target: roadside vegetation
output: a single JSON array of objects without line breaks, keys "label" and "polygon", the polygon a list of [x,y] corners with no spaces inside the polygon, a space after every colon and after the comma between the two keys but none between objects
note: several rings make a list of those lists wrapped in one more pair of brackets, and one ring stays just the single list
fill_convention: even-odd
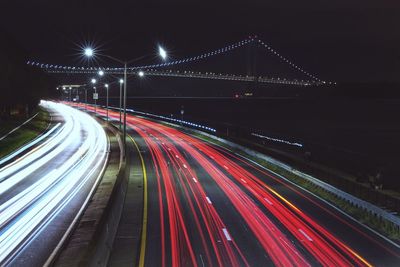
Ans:
[{"label": "roadside vegetation", "polygon": [[[2,140],[0,140],[0,158],[4,157],[25,144],[31,141],[46,130],[49,124],[49,113],[42,108],[38,108],[38,115],[33,119],[29,122]],[[2,129],[2,135],[6,134],[14,128],[23,123],[23,121],[17,121],[20,123],[10,122],[4,122],[1,127]],[[5,131],[6,128],[9,131]]]}]

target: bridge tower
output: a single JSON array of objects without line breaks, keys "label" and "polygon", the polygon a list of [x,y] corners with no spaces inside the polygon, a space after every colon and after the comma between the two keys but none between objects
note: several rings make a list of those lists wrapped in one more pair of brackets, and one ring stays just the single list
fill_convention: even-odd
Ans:
[{"label": "bridge tower", "polygon": [[[254,95],[258,95],[258,81],[257,60],[257,42],[255,41],[249,44],[246,49],[246,75],[255,77],[254,81],[250,82],[248,82],[248,87],[247,91],[251,91]],[[257,38],[257,35],[252,38]]]}]

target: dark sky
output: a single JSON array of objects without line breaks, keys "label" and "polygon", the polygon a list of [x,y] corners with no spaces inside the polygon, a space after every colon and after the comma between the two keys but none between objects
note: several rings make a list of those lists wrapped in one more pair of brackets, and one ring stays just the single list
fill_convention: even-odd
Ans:
[{"label": "dark sky", "polygon": [[175,58],[187,56],[219,47],[242,39],[251,34],[256,34],[263,40],[299,65],[327,80],[340,81],[391,81],[400,82],[400,1],[392,0],[349,0],[331,1],[324,0],[266,1],[165,1],[145,0],[141,1],[47,0],[26,1],[22,0],[2,0],[0,6],[0,28],[10,33],[36,60],[54,64],[79,65],[78,45],[89,41],[101,46],[106,53],[122,58],[131,58],[153,52],[158,43],[165,45]]}]

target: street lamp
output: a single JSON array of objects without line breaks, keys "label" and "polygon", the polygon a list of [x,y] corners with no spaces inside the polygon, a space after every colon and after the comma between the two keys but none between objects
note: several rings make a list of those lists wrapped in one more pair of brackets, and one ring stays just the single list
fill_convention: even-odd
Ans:
[{"label": "street lamp", "polygon": [[103,76],[104,75],[104,71],[100,70],[98,73],[99,76]]},{"label": "street lamp", "polygon": [[[99,54],[99,55],[106,57],[123,65],[124,67],[124,72],[123,83],[122,81],[124,88],[123,95],[124,123],[123,132],[124,152],[124,156],[126,156],[126,111],[127,89],[127,67],[128,63],[133,63],[131,62],[137,61],[145,57],[146,56],[142,56],[128,61],[121,60],[111,56],[103,54]],[[90,48],[86,48],[85,50],[84,48],[84,55],[90,58],[91,57],[95,56],[95,52],[94,50]],[[159,53],[160,57],[165,61],[167,57],[167,53],[165,49],[160,46],[159,47]],[[92,83],[94,79],[92,79]]]},{"label": "street lamp", "polygon": [[72,87],[69,87],[69,97],[70,95],[69,99],[70,97],[70,102],[72,102]]},{"label": "street lamp", "polygon": [[143,71],[139,71],[138,73],[139,77],[143,77],[144,76],[144,72]]},{"label": "street lamp", "polygon": [[85,48],[84,51],[85,56],[89,57],[93,56],[94,51],[93,50],[92,48]]},{"label": "street lamp", "polygon": [[85,109],[87,112],[87,89],[86,84],[84,88],[85,90]]},{"label": "street lamp", "polygon": [[166,60],[167,56],[167,52],[166,51],[163,47],[159,46],[159,54],[163,60]]},{"label": "street lamp", "polygon": [[109,119],[108,112],[108,106],[109,100],[108,102],[109,98],[109,85],[107,84],[105,84],[106,92],[106,111],[107,123]]}]

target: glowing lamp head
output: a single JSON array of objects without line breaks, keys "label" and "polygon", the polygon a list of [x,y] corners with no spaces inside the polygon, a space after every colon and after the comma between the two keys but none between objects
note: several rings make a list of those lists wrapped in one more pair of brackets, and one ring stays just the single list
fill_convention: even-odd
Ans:
[{"label": "glowing lamp head", "polygon": [[122,80],[121,78],[119,81],[120,84],[123,84],[124,82],[123,78]]},{"label": "glowing lamp head", "polygon": [[159,47],[159,53],[160,57],[164,60],[166,60],[167,56],[167,53],[165,49],[160,46]]},{"label": "glowing lamp head", "polygon": [[105,84],[105,88],[107,88],[108,90],[109,85],[107,84]]},{"label": "glowing lamp head", "polygon": [[143,77],[144,76],[144,72],[143,71],[139,71],[138,73],[139,77]]},{"label": "glowing lamp head", "polygon": [[101,69],[98,73],[99,76],[103,76],[104,75],[104,71],[102,70]]},{"label": "glowing lamp head", "polygon": [[92,57],[94,53],[93,49],[91,48],[85,48],[84,51],[84,55],[88,57]]},{"label": "glowing lamp head", "polygon": [[94,79],[91,79],[91,83],[94,84],[96,83],[96,79],[92,78]]}]

